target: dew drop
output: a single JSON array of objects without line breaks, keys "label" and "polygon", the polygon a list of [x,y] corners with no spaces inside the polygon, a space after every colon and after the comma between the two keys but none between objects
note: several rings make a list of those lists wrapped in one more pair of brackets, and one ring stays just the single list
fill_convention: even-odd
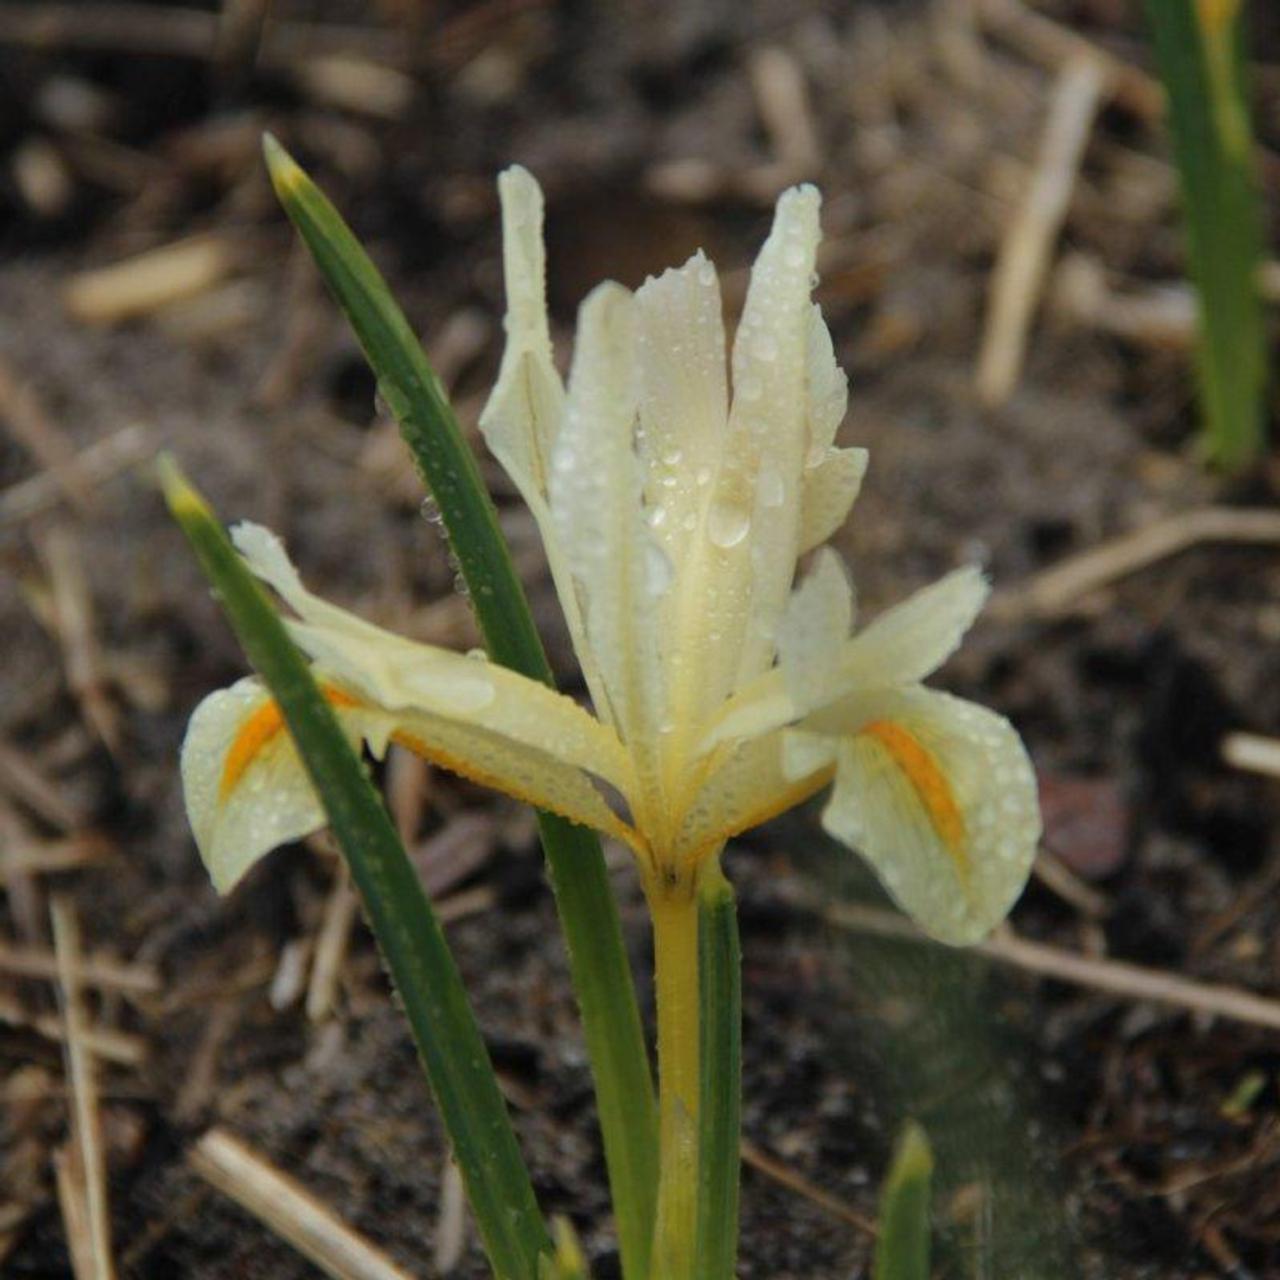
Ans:
[{"label": "dew drop", "polygon": [[672,447],[662,454],[662,462],[669,466],[675,466],[679,464],[683,456],[682,450],[678,447]]},{"label": "dew drop", "polygon": [[668,509],[664,506],[657,506],[650,510],[647,517],[648,523],[651,528],[657,529],[663,526],[668,517]]},{"label": "dew drop", "polygon": [[711,468],[704,466],[697,469],[695,476],[695,482],[697,486],[704,487],[710,482],[712,475]]},{"label": "dew drop", "polygon": [[767,362],[773,362],[778,356],[778,347],[776,339],[771,333],[761,332],[755,339],[753,345],[753,352],[758,359]]},{"label": "dew drop", "polygon": [[646,542],[644,556],[646,585],[650,593],[655,596],[660,596],[668,589],[674,576],[674,568],[670,559],[663,548],[655,542]]},{"label": "dew drop", "polygon": [[758,489],[761,501],[765,507],[777,507],[783,504],[785,496],[785,487],[780,473],[774,467],[763,467],[759,473],[758,478]]},{"label": "dew drop", "polygon": [[719,500],[713,503],[708,513],[707,522],[708,536],[712,543],[723,549],[729,549],[741,543],[748,533],[750,526],[750,515],[746,508],[736,503]]}]

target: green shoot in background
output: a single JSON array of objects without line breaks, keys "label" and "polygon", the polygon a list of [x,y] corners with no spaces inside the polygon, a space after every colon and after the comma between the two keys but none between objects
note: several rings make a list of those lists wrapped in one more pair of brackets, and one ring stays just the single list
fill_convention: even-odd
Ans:
[{"label": "green shoot in background", "polygon": [[1228,471],[1249,466],[1263,448],[1266,377],[1265,333],[1257,280],[1263,257],[1261,211],[1254,179],[1246,74],[1242,0],[1147,0],[1146,6],[1161,74],[1168,96],[1175,157],[1180,177],[1190,271],[1198,299],[1199,334],[1196,359],[1207,451],[1214,462]]},{"label": "green shoot in background", "polygon": [[910,1120],[903,1128],[881,1196],[878,1237],[873,1270],[873,1280],[930,1280],[930,1186],[933,1167],[932,1152],[923,1129]]}]

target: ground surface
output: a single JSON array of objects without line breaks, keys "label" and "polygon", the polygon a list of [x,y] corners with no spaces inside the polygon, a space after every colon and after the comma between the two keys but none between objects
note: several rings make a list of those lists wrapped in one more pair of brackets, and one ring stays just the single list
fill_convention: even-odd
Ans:
[{"label": "ground surface", "polygon": [[[497,367],[501,298],[493,174],[514,158],[536,170],[549,193],[552,302],[562,331],[587,287],[608,274],[633,284],[702,243],[730,275],[733,305],[777,189],[798,174],[822,184],[828,242],[819,292],[854,389],[842,440],[871,448],[869,482],[839,545],[851,560],[866,616],[961,562],[983,559],[1003,596],[941,680],[1013,717],[1042,772],[1050,843],[1093,893],[1031,886],[1012,923],[1025,936],[1218,983],[1271,992],[1280,984],[1280,792],[1219,763],[1223,732],[1280,726],[1280,559],[1264,545],[1199,546],[1037,618],[1016,591],[1041,569],[1112,538],[1209,504],[1274,508],[1280,469],[1222,482],[1198,465],[1188,353],[1180,335],[1083,320],[1060,269],[1098,266],[1124,295],[1179,280],[1182,269],[1172,174],[1144,80],[1128,77],[1093,129],[1018,387],[1000,408],[980,408],[971,387],[991,266],[1031,170],[1065,30],[1083,33],[1134,67],[1146,63],[1135,6],[1104,0],[1048,5],[1049,37],[1014,3],[958,4],[563,6],[538,1],[416,7],[387,0],[376,16],[344,4],[280,4],[256,71],[231,39],[219,61],[173,52],[176,25],[89,3],[33,47],[10,5],[0,6],[0,422],[0,820],[0,937],[47,947],[47,895],[69,891],[91,949],[156,968],[161,992],[94,1003],[97,1021],[136,1037],[104,1080],[114,1233],[122,1274],[141,1277],[304,1277],[307,1263],[189,1172],[183,1151],[211,1123],[235,1132],[420,1276],[437,1274],[445,1155],[407,1035],[358,922],[326,1017],[305,1014],[306,959],[341,897],[323,847],[275,855],[228,901],[217,901],[197,863],[177,795],[176,750],[193,704],[243,671],[237,650],[140,466],[96,468],[103,440],[137,459],[166,444],[228,516],[258,518],[282,533],[316,587],[388,626],[461,647],[475,643],[446,555],[353,346],[273,206],[256,153],[260,129],[271,126],[313,167],[392,278],[469,422]],[[746,957],[745,1134],[760,1151],[836,1199],[836,1211],[752,1168],[745,1173],[743,1276],[806,1280],[864,1274],[868,1239],[839,1209],[870,1216],[892,1129],[904,1111],[925,1117],[946,1157],[940,1214],[955,1275],[1280,1276],[1278,1033],[817,927],[802,898],[830,889],[834,857],[805,813],[752,836],[729,856],[742,899]],[[605,1278],[614,1274],[590,1090],[531,822],[516,807],[401,762],[391,772],[397,811],[457,917],[450,931],[512,1101],[543,1204],[577,1220]],[[49,984],[0,976],[0,1271],[16,1278],[70,1275],[49,1160],[67,1119],[58,1045],[16,1022],[54,1011]],[[222,259],[198,299],[106,325],[76,315],[63,290],[78,273],[199,232],[215,235]],[[575,679],[529,520],[491,466],[508,530],[567,683]],[[375,23],[373,85],[320,63],[300,72],[296,46],[344,20]],[[1264,142],[1278,144],[1277,32],[1259,29]],[[623,863],[617,881],[639,969],[648,963],[643,913]],[[50,464],[76,494],[67,449],[91,475],[78,501],[48,483]],[[484,1274],[474,1242],[447,1273]]]}]

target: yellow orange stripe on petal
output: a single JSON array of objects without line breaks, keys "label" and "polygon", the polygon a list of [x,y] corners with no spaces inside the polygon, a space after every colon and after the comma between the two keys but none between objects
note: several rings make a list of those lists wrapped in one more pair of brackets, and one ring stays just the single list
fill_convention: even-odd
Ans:
[{"label": "yellow orange stripe on petal", "polygon": [[[275,700],[268,698],[248,718],[241,727],[226,756],[219,785],[219,799],[226,800],[263,749],[274,740],[284,726],[283,717]],[[321,691],[331,706],[341,708],[359,705],[355,698],[332,685],[321,685]]]},{"label": "yellow orange stripe on petal", "polygon": [[888,754],[907,779],[924,808],[935,831],[954,863],[963,880],[967,880],[971,869],[967,847],[964,819],[947,778],[934,757],[911,732],[899,724],[886,720],[877,720],[864,726],[861,733],[874,739]]}]

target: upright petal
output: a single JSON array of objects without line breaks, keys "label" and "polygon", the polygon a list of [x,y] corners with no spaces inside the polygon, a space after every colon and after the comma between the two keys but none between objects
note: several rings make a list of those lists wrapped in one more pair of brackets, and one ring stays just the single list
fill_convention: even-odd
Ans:
[{"label": "upright petal", "polygon": [[639,446],[650,524],[677,568],[677,577],[693,533],[703,526],[713,478],[718,473],[725,446],[728,405],[726,350],[719,285],[714,267],[699,250],[684,266],[647,280],[635,295],[639,326],[640,360]]},{"label": "upright petal", "polygon": [[[799,550],[802,472],[809,452],[809,347],[811,316],[810,294],[820,233],[819,222],[820,197],[815,187],[805,186],[786,192],[778,202],[773,228],[754,266],[742,319],[734,344],[730,451],[753,460],[755,472],[744,512],[750,524],[747,600],[734,686],[742,684],[766,669],[773,658],[776,629],[786,606]],[[733,475],[723,475],[719,497],[732,507],[741,498]]]},{"label": "upright petal", "polygon": [[707,493],[682,548],[678,589],[673,593],[664,628],[673,685],[672,702],[679,733],[704,722],[744,680],[764,670],[772,659],[776,631],[793,577],[800,525],[799,484],[807,447],[806,383],[810,285],[818,236],[818,194],[812,187],[789,190],[779,200],[771,232],[755,264],[733,352],[733,399],[719,461],[706,480]]},{"label": "upright petal", "polygon": [[784,682],[796,714],[802,714],[830,699],[853,620],[853,594],[844,566],[837,554],[828,548],[819,553],[814,569],[793,593],[778,634],[778,656]]},{"label": "upright petal", "polygon": [[631,293],[614,283],[594,289],[581,308],[565,419],[554,456],[551,483],[551,507],[556,529],[583,602],[587,641],[599,664],[611,716],[648,786],[656,785],[658,743],[668,713],[657,639],[659,601],[671,585],[672,564],[644,518],[641,467],[633,447],[639,396],[639,357],[636,307]]},{"label": "upright petal", "polygon": [[791,772],[804,776],[832,752],[836,761],[835,785],[822,819],[826,830],[869,860],[888,892],[919,925],[939,940],[958,945],[979,941],[1007,912],[1026,884],[1041,832],[1034,771],[1016,732],[1005,719],[983,708],[939,692],[914,686],[855,696],[804,721],[786,760]]},{"label": "upright petal", "polygon": [[537,522],[566,623],[588,687],[599,713],[607,719],[609,710],[595,659],[585,639],[580,602],[550,516],[547,496],[552,452],[564,414],[565,392],[553,359],[546,302],[543,194],[534,177],[520,166],[512,166],[500,175],[498,183],[502,210],[504,275],[507,299],[506,343],[498,379],[481,416],[480,427],[490,449],[513,480]]},{"label": "upright petal", "polygon": [[479,422],[487,444],[527,498],[529,492],[546,494],[551,452],[562,415],[564,391],[553,361],[545,298],[544,202],[541,190],[532,175],[517,165],[501,173],[498,182],[502,211],[504,272],[507,296],[506,345],[497,382]]},{"label": "upright petal", "polygon": [[918,682],[934,672],[955,650],[988,598],[989,584],[979,568],[967,565],[950,573],[877,616],[847,647],[841,661],[840,683],[833,691],[834,697],[854,688]]}]

